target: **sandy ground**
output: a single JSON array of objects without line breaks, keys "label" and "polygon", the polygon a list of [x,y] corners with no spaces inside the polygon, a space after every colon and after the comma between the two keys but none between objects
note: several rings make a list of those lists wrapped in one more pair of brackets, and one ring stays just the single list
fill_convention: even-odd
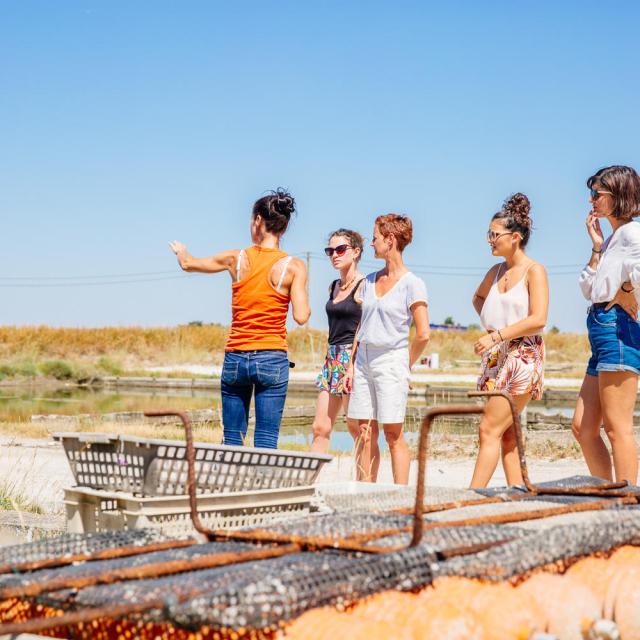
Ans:
[{"label": "sandy ground", "polygon": [[[62,445],[44,440],[24,440],[3,438],[0,442],[0,486],[10,489],[9,493],[20,496],[39,505],[47,512],[60,512],[63,508],[63,488],[74,485],[74,481]],[[427,469],[427,485],[463,488],[469,485],[474,463],[473,457],[460,458],[434,458],[429,461]],[[533,481],[552,480],[579,474],[588,474],[584,461],[575,459],[547,460],[531,459],[529,463],[529,472]],[[325,483],[342,482],[355,479],[353,458],[349,456],[337,456],[323,468],[317,481]],[[378,481],[382,483],[393,483],[389,456],[382,458]],[[499,465],[490,486],[501,486],[505,484],[504,473]],[[414,460],[411,467],[410,484],[416,484],[417,464]]]}]

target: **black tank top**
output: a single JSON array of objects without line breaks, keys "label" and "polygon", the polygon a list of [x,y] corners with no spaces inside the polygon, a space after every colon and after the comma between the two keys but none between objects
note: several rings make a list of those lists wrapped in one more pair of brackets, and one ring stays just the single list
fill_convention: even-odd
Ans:
[{"label": "black tank top", "polygon": [[361,304],[355,301],[355,294],[364,279],[363,277],[354,287],[348,296],[344,299],[336,303],[333,302],[334,292],[338,280],[333,281],[330,287],[329,299],[325,307],[328,319],[329,327],[329,337],[328,341],[330,345],[337,345],[352,344],[361,318],[362,312]]}]

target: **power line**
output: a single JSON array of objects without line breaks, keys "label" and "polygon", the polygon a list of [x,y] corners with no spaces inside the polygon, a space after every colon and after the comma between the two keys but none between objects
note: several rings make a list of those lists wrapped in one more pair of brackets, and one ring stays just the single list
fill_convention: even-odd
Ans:
[{"label": "power line", "polygon": [[0,280],[4,281],[5,280],[14,281],[21,280],[88,280],[114,278],[127,278],[132,277],[155,276],[173,274],[177,271],[173,269],[169,271],[144,272],[96,275],[57,276],[0,276]]},{"label": "power line", "polygon": [[133,284],[155,282],[189,278],[187,274],[168,277],[151,278],[107,281],[91,282],[72,282],[50,283],[28,283],[6,284],[0,283],[0,288],[58,288],[77,287],[100,286],[127,284]]},{"label": "power line", "polygon": [[[47,275],[43,276],[0,276],[0,288],[56,288],[108,286],[126,284],[138,284],[192,278],[192,274],[176,274],[176,269],[162,271],[101,274],[96,275],[56,276]],[[448,265],[433,265],[413,263],[405,263],[409,269],[419,275],[435,277],[478,277],[487,271],[487,267]],[[577,269],[581,269],[583,265],[575,264],[565,264],[561,265],[545,265],[549,276],[577,276]],[[294,254],[305,259],[309,270],[311,260],[326,262],[326,255],[310,251]],[[373,270],[381,268],[381,264],[368,260],[361,263],[364,268]]]}]

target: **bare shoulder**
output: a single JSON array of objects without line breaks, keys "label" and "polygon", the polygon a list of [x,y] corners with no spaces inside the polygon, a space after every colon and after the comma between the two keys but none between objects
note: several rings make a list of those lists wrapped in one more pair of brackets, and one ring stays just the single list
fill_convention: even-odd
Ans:
[{"label": "bare shoulder", "polygon": [[498,262],[500,263],[496,263],[490,267],[488,271],[486,272],[485,277],[486,278],[490,276],[495,277],[501,268],[504,263],[502,262]]},{"label": "bare shoulder", "polygon": [[[306,274],[306,270],[307,270],[305,261],[301,259],[296,257],[292,257],[289,263],[289,269],[291,269],[293,273],[297,275]],[[287,260],[284,257],[283,260]]]},{"label": "bare shoulder", "polygon": [[528,275],[536,277],[546,277],[547,274],[546,269],[541,263],[532,260],[532,264],[528,267]]},{"label": "bare shoulder", "polygon": [[233,265],[237,259],[241,251],[240,249],[230,249],[221,252],[217,254],[217,260],[226,264]]},{"label": "bare shoulder", "polygon": [[502,262],[492,265],[486,273],[483,279],[482,284],[486,283],[491,282],[496,278],[503,264]]}]

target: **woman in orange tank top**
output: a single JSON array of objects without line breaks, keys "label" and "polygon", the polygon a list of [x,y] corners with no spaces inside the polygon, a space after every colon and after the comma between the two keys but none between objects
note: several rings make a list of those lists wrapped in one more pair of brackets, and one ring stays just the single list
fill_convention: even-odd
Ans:
[{"label": "woman in orange tank top", "polygon": [[244,250],[232,249],[208,258],[193,258],[184,245],[175,241],[170,244],[183,270],[192,272],[215,273],[228,271],[232,279],[232,326],[226,345],[221,381],[224,444],[233,445],[245,444],[251,398],[255,391],[255,423],[254,446],[264,448],[276,448],[288,384],[289,366],[286,337],[286,320],[290,302],[294,320],[301,325],[308,321],[310,311],[306,286],[307,273],[304,261],[292,257],[280,250],[279,243],[295,210],[294,197],[280,189],[257,200],[253,208],[251,222],[251,238],[254,245]]}]

